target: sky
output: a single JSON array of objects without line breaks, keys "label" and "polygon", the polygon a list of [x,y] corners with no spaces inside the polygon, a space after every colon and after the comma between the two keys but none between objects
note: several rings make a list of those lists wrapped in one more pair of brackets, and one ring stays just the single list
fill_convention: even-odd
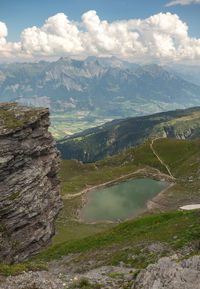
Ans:
[{"label": "sky", "polygon": [[83,59],[89,56],[106,57],[116,57],[133,62],[144,63],[152,62],[167,63],[183,63],[196,65],[200,65],[200,0],[103,0],[16,0],[0,0],[0,62],[5,62],[49,60],[61,57],[69,57]]}]

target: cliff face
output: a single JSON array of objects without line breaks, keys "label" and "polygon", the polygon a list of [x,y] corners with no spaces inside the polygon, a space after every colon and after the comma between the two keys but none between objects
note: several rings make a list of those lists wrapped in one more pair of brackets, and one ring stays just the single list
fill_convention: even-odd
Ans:
[{"label": "cliff face", "polygon": [[41,251],[51,243],[51,238],[54,233],[54,225],[55,219],[62,207],[62,202],[59,193],[60,185],[60,181],[57,174],[59,168],[60,160],[59,153],[56,148],[55,143],[51,135],[48,131],[49,121],[49,110],[41,108],[36,109],[20,106],[15,103],[2,103],[0,106],[0,261],[11,263],[25,260]]}]

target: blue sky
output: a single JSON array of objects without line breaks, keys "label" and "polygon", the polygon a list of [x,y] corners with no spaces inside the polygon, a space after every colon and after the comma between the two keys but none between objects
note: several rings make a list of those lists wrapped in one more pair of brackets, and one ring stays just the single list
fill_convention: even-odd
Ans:
[{"label": "blue sky", "polygon": [[[131,59],[132,62],[138,59],[141,61],[150,61],[158,59],[165,61],[169,61],[173,60],[172,56],[176,50],[176,57],[173,61],[195,61],[200,59],[200,0],[86,0],[36,0],[32,1],[24,0],[0,0],[0,61],[5,58],[19,59],[24,57],[33,58],[39,58],[65,56],[85,57],[89,54],[99,56],[114,56]],[[98,36],[95,43],[92,39],[95,33],[92,31],[93,21],[98,25]],[[120,21],[120,28],[113,25],[104,25],[103,20],[110,24],[116,21]],[[141,19],[142,23],[127,22],[127,24],[123,25],[124,20],[136,20]],[[122,29],[125,34],[130,34],[120,43],[120,30],[123,36]],[[83,21],[82,15],[92,10],[96,12],[97,17],[92,13],[88,13]],[[66,30],[70,33],[60,34],[59,30]],[[167,23],[165,32],[163,26],[163,21]],[[78,35],[85,28],[85,35]],[[132,35],[130,31],[135,31],[139,35]],[[177,26],[173,35],[173,25]],[[84,41],[85,38],[90,45],[89,47]],[[101,43],[105,37],[105,46]],[[147,33],[147,30],[150,31],[152,26],[153,32]],[[130,46],[133,46],[132,53],[130,53]],[[114,29],[113,38],[110,31]],[[97,16],[102,23],[98,23]],[[45,22],[49,22],[47,26],[44,26]],[[58,43],[56,48],[53,42]],[[119,46],[119,55],[116,51]],[[70,20],[70,26],[66,23]],[[170,32],[167,36],[167,28]],[[63,48],[69,45],[71,48]],[[192,56],[189,55],[192,48]],[[124,42],[127,46],[124,49]],[[187,27],[183,27],[185,22]],[[118,32],[119,38],[116,37]],[[71,33],[72,30],[76,34]],[[139,49],[142,53],[138,53]],[[173,23],[170,27],[170,22]]]},{"label": "blue sky", "polygon": [[0,21],[5,22],[8,28],[8,41],[18,41],[21,33],[23,29],[36,25],[37,26],[43,25],[46,19],[60,12],[64,12],[71,20],[80,21],[82,14],[89,10],[96,10],[101,19],[105,19],[109,21],[136,18],[146,18],[160,12],[169,12],[178,14],[182,20],[188,23],[190,35],[193,36],[200,37],[200,5],[176,5],[169,7],[164,6],[171,1],[164,0],[33,0],[35,1],[27,0],[0,0]]}]

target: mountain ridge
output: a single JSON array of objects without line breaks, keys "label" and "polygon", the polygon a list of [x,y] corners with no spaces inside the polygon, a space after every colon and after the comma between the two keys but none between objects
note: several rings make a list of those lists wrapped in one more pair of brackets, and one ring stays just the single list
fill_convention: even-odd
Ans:
[{"label": "mountain ridge", "polygon": [[150,114],[158,112],[191,107],[200,105],[200,86],[186,80],[187,76],[181,77],[180,73],[160,65],[154,64],[139,65],[121,61],[117,59],[91,58],[84,60],[78,60],[64,57],[52,62],[25,63],[3,64],[0,65],[0,101],[15,101],[23,105],[49,107],[51,112],[51,123],[50,131],[56,139],[82,131],[87,128],[97,126],[104,123],[109,120]]},{"label": "mountain ridge", "polygon": [[[43,98],[48,98],[50,108],[52,112],[73,111],[88,109],[92,111],[99,109],[106,114],[110,114],[109,109],[113,111],[117,109],[116,116],[125,114],[132,109],[137,111],[135,104],[142,106],[150,104],[158,108],[155,101],[160,102],[160,105],[164,111],[166,106],[170,104],[176,106],[190,106],[200,104],[200,86],[190,83],[171,71],[171,72],[156,64],[131,67],[130,68],[104,65],[97,59],[93,61],[85,60],[85,61],[66,58],[62,58],[53,62],[24,63],[8,64],[0,65],[0,89],[1,101],[11,101],[15,100],[21,103],[28,104],[35,101],[35,105]],[[187,100],[190,96],[190,101]]]},{"label": "mountain ridge", "polygon": [[190,109],[172,111],[159,113],[147,116],[136,117],[112,121],[98,127],[89,129],[83,132],[61,140],[57,141],[57,146],[60,151],[64,159],[77,159],[84,162],[92,162],[114,154],[116,154],[130,147],[138,145],[144,142],[145,139],[155,137],[166,137],[188,139],[194,139],[200,134],[200,107],[188,108]]}]

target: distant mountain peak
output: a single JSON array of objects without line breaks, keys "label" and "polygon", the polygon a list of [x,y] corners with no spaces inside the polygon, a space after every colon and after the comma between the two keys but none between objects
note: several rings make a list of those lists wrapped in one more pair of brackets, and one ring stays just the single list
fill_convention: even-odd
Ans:
[{"label": "distant mountain peak", "polygon": [[[189,106],[195,106],[200,104],[200,86],[191,83],[185,80],[172,71],[167,70],[158,64],[150,64],[142,66],[125,62],[116,58],[103,58],[91,57],[84,60],[78,60],[67,57],[63,57],[54,62],[24,63],[0,66],[0,101],[18,101],[22,104],[40,106],[48,104],[52,112],[77,113],[87,111],[96,118],[111,119],[151,113],[166,110],[178,108],[185,108]],[[73,104],[70,99],[74,100]]]}]

